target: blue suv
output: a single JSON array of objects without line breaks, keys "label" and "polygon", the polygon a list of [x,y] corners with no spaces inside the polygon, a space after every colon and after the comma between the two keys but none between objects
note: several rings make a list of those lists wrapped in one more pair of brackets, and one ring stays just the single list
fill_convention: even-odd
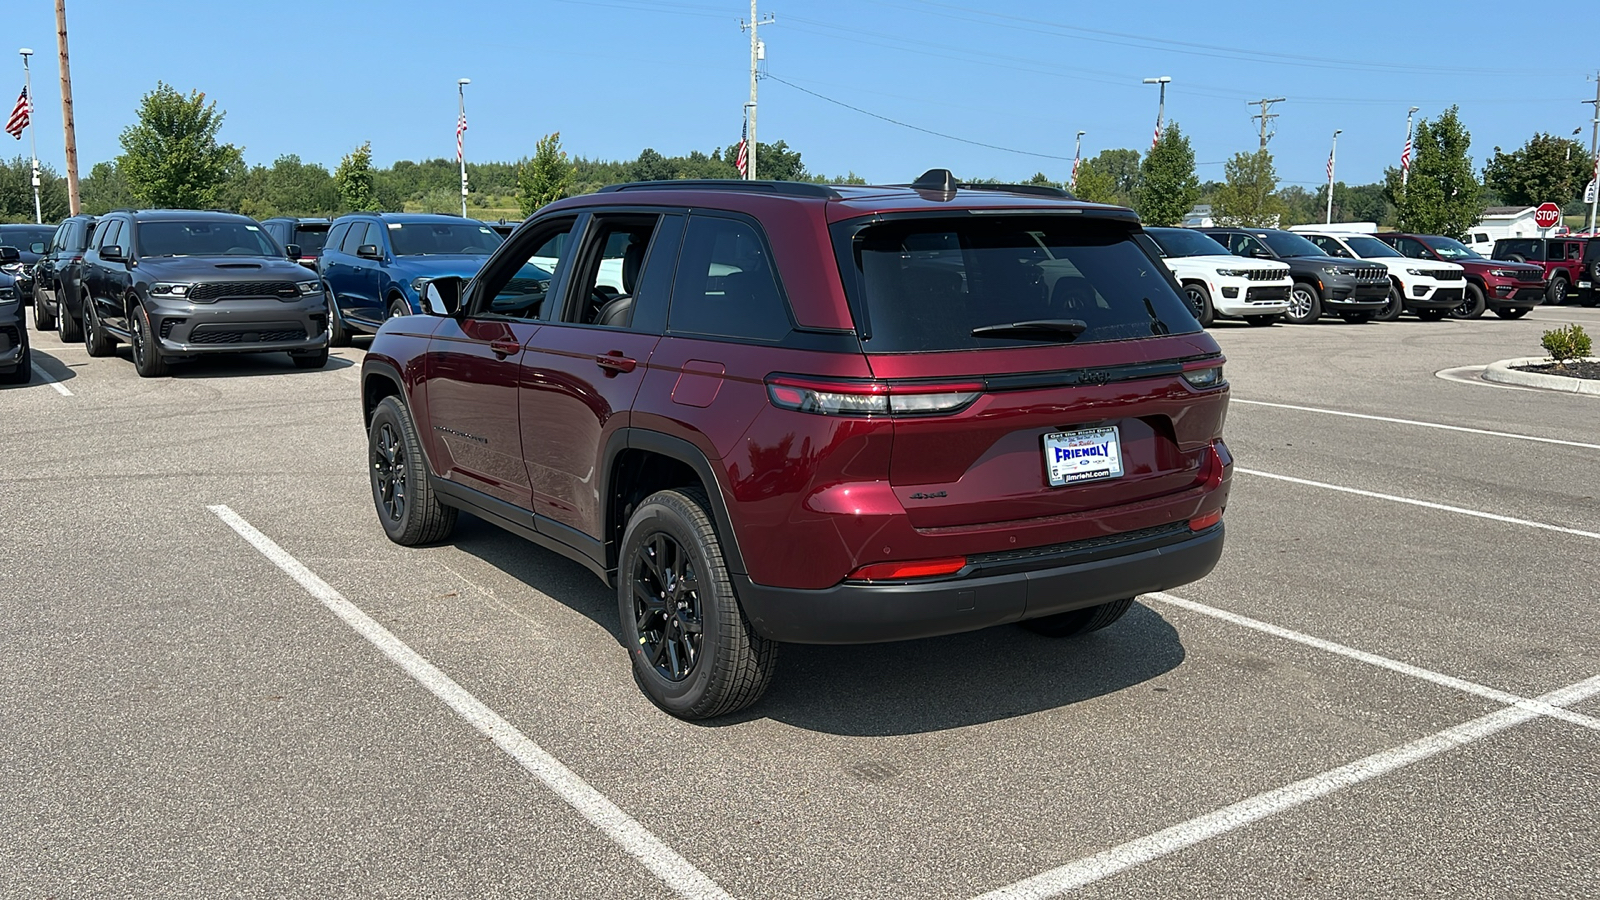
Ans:
[{"label": "blue suv", "polygon": [[319,260],[319,270],[328,288],[331,334],[335,344],[343,343],[352,332],[375,333],[387,318],[423,312],[416,287],[425,280],[453,275],[469,281],[503,240],[490,226],[475,220],[435,214],[362,213],[343,216],[333,222]]}]

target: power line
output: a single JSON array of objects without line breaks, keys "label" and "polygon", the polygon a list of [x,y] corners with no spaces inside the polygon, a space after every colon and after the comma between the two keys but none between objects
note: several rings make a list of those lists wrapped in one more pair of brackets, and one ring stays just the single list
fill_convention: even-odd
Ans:
[{"label": "power line", "polygon": [[838,100],[800,86],[774,75],[767,73],[764,77],[822,100],[894,125],[938,137],[971,145],[1015,154],[1054,160],[1071,161],[1071,157],[1053,155],[1033,152],[986,143],[939,132],[888,117]]}]

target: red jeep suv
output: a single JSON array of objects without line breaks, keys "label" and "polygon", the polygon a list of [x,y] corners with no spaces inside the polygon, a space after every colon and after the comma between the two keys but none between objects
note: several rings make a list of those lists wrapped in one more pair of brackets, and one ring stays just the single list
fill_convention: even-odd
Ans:
[{"label": "red jeep suv", "polygon": [[778,642],[851,643],[921,638],[1019,621],[1049,635],[1078,635],[1114,623],[1139,595],[1201,579],[1219,560],[1232,459],[1220,437],[1229,395],[1218,345],[1200,327],[1132,211],[1078,202],[1057,189],[963,184],[937,169],[910,185],[875,187],[748,181],[631,183],[548,205],[516,230],[470,281],[446,276],[421,285],[428,314],[390,319],[376,336],[361,370],[376,514],[390,539],[408,546],[444,540],[462,509],[577,561],[616,587],[622,634],[641,688],[661,708],[684,719],[721,715],[754,703],[771,680]]}]

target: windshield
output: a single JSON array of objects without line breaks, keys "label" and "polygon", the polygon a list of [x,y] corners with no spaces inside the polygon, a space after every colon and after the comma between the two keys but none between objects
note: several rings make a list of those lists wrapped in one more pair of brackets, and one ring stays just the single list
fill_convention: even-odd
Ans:
[{"label": "windshield", "polygon": [[1230,255],[1226,248],[1209,235],[1187,229],[1177,228],[1148,228],[1147,232],[1160,249],[1164,257],[1222,256]]},{"label": "windshield", "polygon": [[[1065,342],[1084,343],[1197,332],[1200,327],[1170,284],[1165,267],[1139,248],[1127,226],[1096,220],[1064,220],[1058,217],[1007,216],[972,219],[905,219],[871,225],[852,233],[847,224],[840,229],[840,253],[864,319],[858,322],[868,352],[936,351]],[[1023,329],[993,329],[1016,323],[1036,323]],[[1083,329],[1061,327],[1062,322],[1082,323]]]},{"label": "windshield", "polygon": [[475,222],[455,223],[389,223],[388,230],[394,254],[398,256],[448,254],[489,255],[501,244],[502,238],[489,227]]},{"label": "windshield", "polygon": [[1251,232],[1251,234],[1263,242],[1278,256],[1287,257],[1327,256],[1325,252],[1307,239],[1297,234],[1277,231]]},{"label": "windshield", "polygon": [[1369,259],[1396,257],[1404,258],[1402,254],[1383,242],[1375,238],[1364,236],[1347,237],[1346,242],[1353,251],[1361,257]]},{"label": "windshield", "polygon": [[317,256],[323,248],[329,231],[329,225],[322,225],[312,226],[300,225],[295,227],[293,234],[292,242],[298,244],[303,256]]},{"label": "windshield", "polygon": [[1463,244],[1453,239],[1445,237],[1430,236],[1421,238],[1422,242],[1431,248],[1441,257],[1447,260],[1470,259],[1483,259],[1480,255]]},{"label": "windshield", "polygon": [[219,256],[282,257],[284,253],[259,226],[249,222],[221,220],[217,221],[158,221],[137,223],[137,247],[140,256]]}]

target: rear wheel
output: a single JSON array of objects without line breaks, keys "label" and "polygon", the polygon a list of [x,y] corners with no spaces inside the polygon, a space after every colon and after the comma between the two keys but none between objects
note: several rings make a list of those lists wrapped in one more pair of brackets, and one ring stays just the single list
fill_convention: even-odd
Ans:
[{"label": "rear wheel", "polygon": [[1526,315],[1531,309],[1527,307],[1516,307],[1514,308],[1498,308],[1494,310],[1495,315],[1503,319],[1517,319]]},{"label": "rear wheel", "polygon": [[1280,316],[1276,315],[1252,315],[1244,317],[1246,322],[1251,326],[1262,327],[1272,325],[1279,320]]},{"label": "rear wheel", "polygon": [[57,336],[64,343],[73,343],[82,339],[82,327],[80,321],[72,316],[70,311],[61,300],[62,292],[58,284],[51,292],[56,302],[57,320]]},{"label": "rear wheel", "polygon": [[33,305],[35,325],[36,329],[41,332],[54,330],[56,326],[56,314],[54,310],[46,306],[42,298],[44,291],[36,286],[34,293],[34,301]]},{"label": "rear wheel", "polygon": [[1020,623],[1026,629],[1051,637],[1074,637],[1100,630],[1114,623],[1124,616],[1134,602],[1134,598],[1127,598],[1073,611],[1026,620]]},{"label": "rear wheel", "polygon": [[769,684],[776,664],[777,644],[758,635],[743,614],[728,575],[705,495],[698,487],[657,492],[644,500],[630,518],[622,544],[617,595],[622,634],[630,652],[635,679],[649,699],[666,712],[683,719],[703,719],[735,712],[756,702]]},{"label": "rear wheel", "polygon": [[93,298],[85,297],[84,302],[83,340],[87,354],[91,357],[105,357],[113,354],[116,344],[115,339],[105,332],[100,324]]},{"label": "rear wheel", "polygon": [[328,298],[328,330],[330,347],[343,347],[350,346],[350,333],[345,327],[340,316],[337,306],[330,291]]},{"label": "rear wheel", "polygon": [[388,318],[393,318],[412,314],[410,307],[403,298],[396,296],[391,299],[388,310]]},{"label": "rear wheel", "polygon": [[306,354],[290,354],[292,361],[297,368],[304,369],[321,369],[325,367],[329,358],[329,351],[326,347],[318,351]]},{"label": "rear wheel", "polygon": [[1291,289],[1289,307],[1284,316],[1284,320],[1291,324],[1310,324],[1317,321],[1321,314],[1321,304],[1316,288],[1305,282],[1296,282]]},{"label": "rear wheel", "polygon": [[1464,287],[1463,302],[1448,312],[1451,317],[1459,319],[1475,319],[1481,317],[1486,309],[1486,300],[1482,289],[1471,283],[1467,283]]},{"label": "rear wheel", "polygon": [[1393,321],[1398,319],[1404,311],[1404,297],[1399,285],[1392,285],[1384,308],[1375,314],[1374,318],[1379,321]]},{"label": "rear wheel", "polygon": [[1202,284],[1192,282],[1184,284],[1185,297],[1190,311],[1202,327],[1209,328],[1214,320],[1214,309],[1209,290]]},{"label": "rear wheel", "polygon": [[1544,301],[1545,305],[1562,305],[1565,301],[1569,283],[1565,275],[1557,274],[1551,278]]},{"label": "rear wheel", "polygon": [[129,318],[132,354],[137,373],[144,378],[161,377],[167,373],[167,362],[157,345],[147,310],[141,305],[135,305]]},{"label": "rear wheel", "polygon": [[15,368],[10,372],[0,373],[0,384],[28,384],[32,378],[31,347],[23,353]]},{"label": "rear wheel", "polygon": [[380,401],[368,426],[369,448],[369,471],[373,499],[380,523],[390,540],[402,545],[414,546],[443,540],[451,533],[458,517],[458,511],[439,502],[429,481],[419,439],[408,411],[398,398],[391,396]]}]

